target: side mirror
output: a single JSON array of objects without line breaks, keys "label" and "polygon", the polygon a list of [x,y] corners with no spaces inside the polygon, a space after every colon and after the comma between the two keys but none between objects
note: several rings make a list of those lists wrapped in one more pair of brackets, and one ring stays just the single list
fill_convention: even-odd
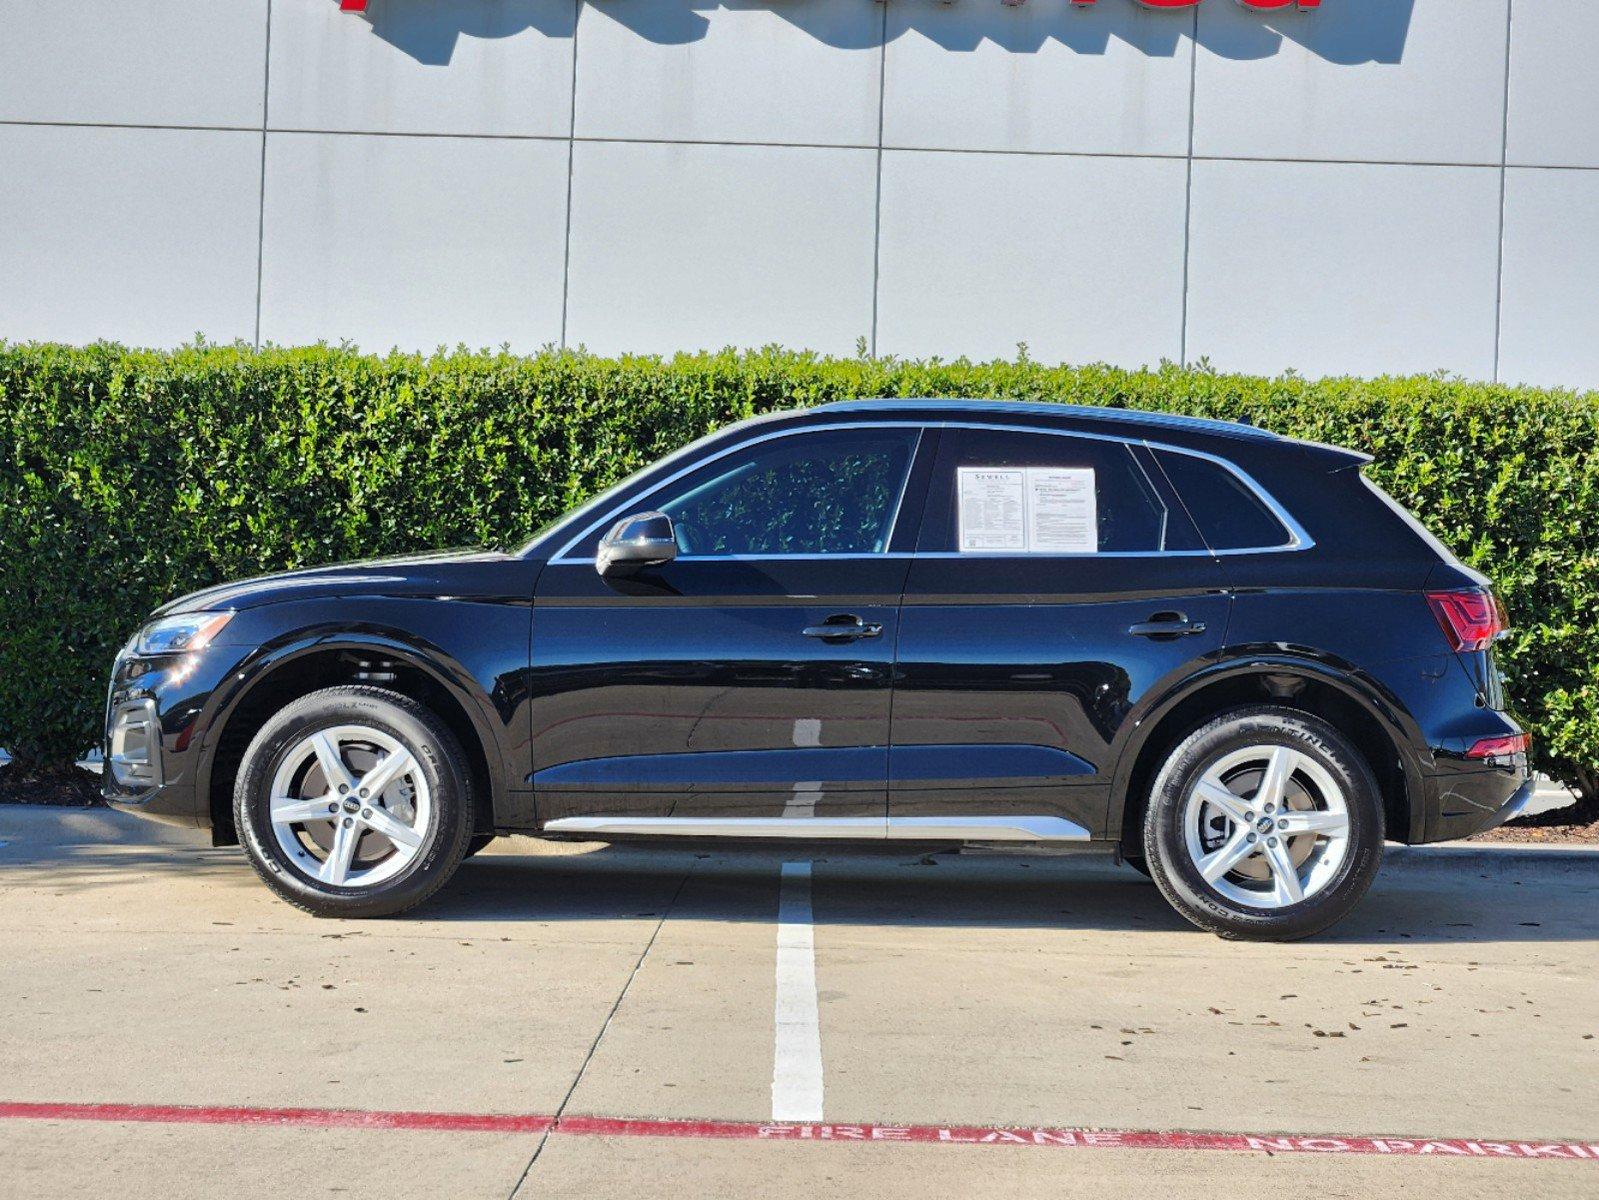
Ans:
[{"label": "side mirror", "polygon": [[645,567],[660,565],[675,559],[678,549],[674,525],[670,517],[660,512],[643,512],[626,517],[617,523],[601,541],[596,558],[596,569],[602,577],[617,577],[630,575]]}]

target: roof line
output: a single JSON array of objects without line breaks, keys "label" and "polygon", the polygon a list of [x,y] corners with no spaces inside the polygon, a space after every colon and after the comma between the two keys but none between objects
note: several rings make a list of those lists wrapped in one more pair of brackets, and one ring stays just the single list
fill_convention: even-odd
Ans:
[{"label": "roof line", "polygon": [[1195,432],[1260,440],[1283,441],[1280,434],[1248,424],[1158,411],[1126,409],[1052,402],[982,399],[920,398],[875,398],[839,401],[816,406],[809,411],[872,411],[910,409],[1032,414],[1118,423],[1140,424],[1189,429]]}]

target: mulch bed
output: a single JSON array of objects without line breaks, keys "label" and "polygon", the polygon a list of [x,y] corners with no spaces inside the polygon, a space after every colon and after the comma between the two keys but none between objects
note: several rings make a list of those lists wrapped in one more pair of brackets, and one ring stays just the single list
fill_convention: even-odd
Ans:
[{"label": "mulch bed", "polygon": [[11,765],[0,769],[0,803],[43,805],[64,805],[86,807],[100,804],[98,775],[77,768],[34,774],[23,774]]},{"label": "mulch bed", "polygon": [[1599,844],[1599,800],[1589,798],[1571,806],[1523,818],[1470,840],[1530,844]]},{"label": "mulch bed", "polygon": [[1599,844],[1599,820],[1583,825],[1577,824],[1529,828],[1515,824],[1507,825],[1472,838],[1473,841],[1525,844],[1568,845]]}]

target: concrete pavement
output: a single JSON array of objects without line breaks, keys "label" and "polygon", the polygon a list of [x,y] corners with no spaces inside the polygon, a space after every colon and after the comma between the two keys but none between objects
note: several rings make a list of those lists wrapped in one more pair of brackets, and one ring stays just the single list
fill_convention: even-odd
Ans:
[{"label": "concrete pavement", "polygon": [[[1351,919],[1320,940],[1283,947],[1224,943],[1181,924],[1146,881],[1101,859],[817,855],[810,879],[823,1119],[837,1123],[1071,1127],[1590,1144],[1599,1142],[1599,857],[1588,850],[1476,846],[1392,851],[1374,890]],[[0,1100],[771,1121],[779,982],[777,936],[780,856],[559,846],[512,839],[468,863],[442,895],[409,919],[321,923],[275,901],[233,849],[101,811],[0,810]],[[1213,1195],[1242,1188],[1312,1188],[1338,1194],[1599,1195],[1599,1158],[1404,1157],[685,1138],[0,1118],[0,1196],[374,1196],[757,1195]]]}]

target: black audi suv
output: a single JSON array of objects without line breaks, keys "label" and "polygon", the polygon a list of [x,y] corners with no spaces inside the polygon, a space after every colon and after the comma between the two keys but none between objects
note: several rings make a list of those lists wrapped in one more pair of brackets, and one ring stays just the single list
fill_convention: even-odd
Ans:
[{"label": "black audi suv", "polygon": [[1374,878],[1387,839],[1414,844],[1463,837],[1501,823],[1529,798],[1528,739],[1510,716],[1491,650],[1506,621],[1491,588],[1361,473],[1369,456],[1240,425],[1149,413],[1016,402],[886,400],[841,403],[749,419],[708,436],[609,489],[514,551],[451,553],[296,571],[196,592],[157,611],[117,657],[107,710],[105,796],[121,809],[210,829],[216,844],[241,843],[258,874],[284,899],[320,916],[385,916],[422,902],[497,834],[597,841],[684,839],[1110,851],[1149,875],[1184,917],[1219,935],[1287,939],[1318,932],[1350,910]]}]

